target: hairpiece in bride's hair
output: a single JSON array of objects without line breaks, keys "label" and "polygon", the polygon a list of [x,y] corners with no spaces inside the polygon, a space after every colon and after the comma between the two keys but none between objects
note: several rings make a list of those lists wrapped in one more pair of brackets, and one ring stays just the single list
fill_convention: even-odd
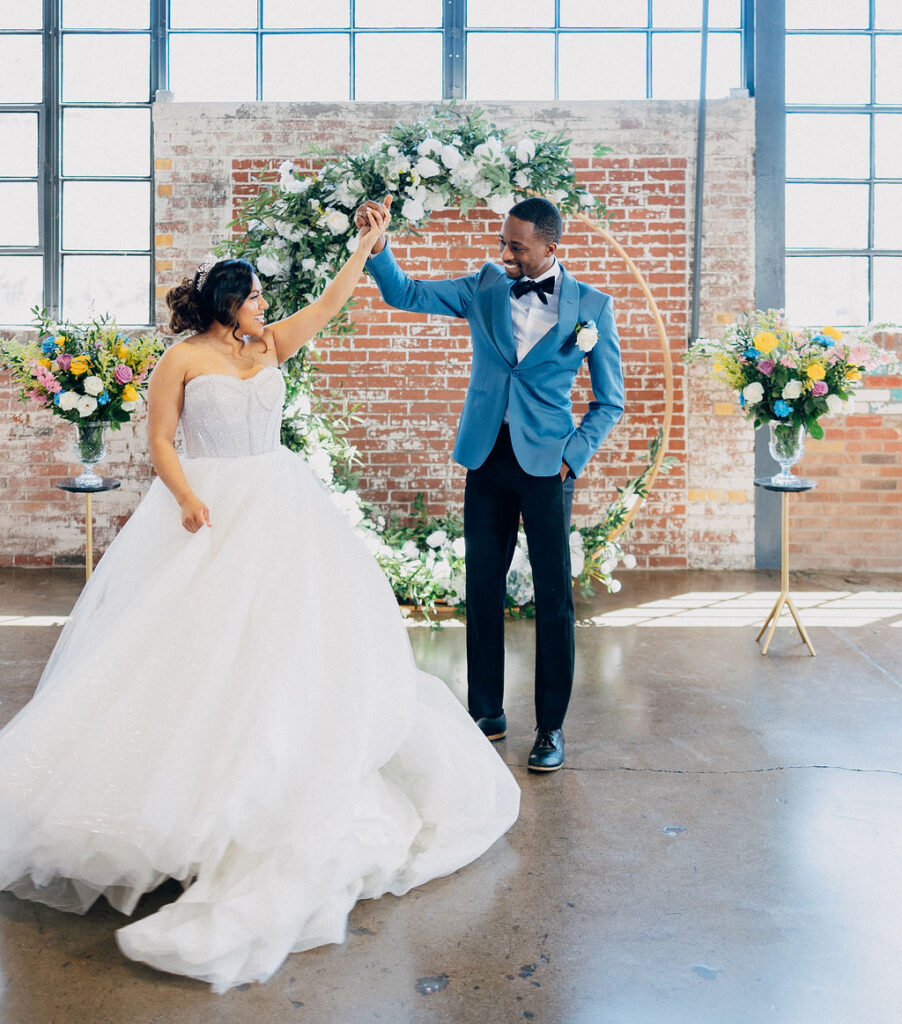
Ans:
[{"label": "hairpiece in bride's hair", "polygon": [[197,269],[197,291],[201,290],[208,274],[218,261],[218,257],[213,252],[208,252],[200,264]]}]

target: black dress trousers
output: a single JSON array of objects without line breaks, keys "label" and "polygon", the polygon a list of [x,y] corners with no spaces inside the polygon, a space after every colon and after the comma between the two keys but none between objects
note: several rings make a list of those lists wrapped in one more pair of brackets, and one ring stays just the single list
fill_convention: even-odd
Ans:
[{"label": "black dress trousers", "polygon": [[525,532],[535,588],[536,622],[535,710],[538,729],[561,729],[572,689],[574,662],[574,616],[569,541],[573,480],[561,481],[559,474],[542,478],[527,474],[518,463],[511,444],[509,428],[503,423],[492,451],[483,465],[466,473],[464,524],[466,548],[466,591],[468,686],[468,707],[473,718],[500,715],[503,705],[504,681],[504,615],[507,574],[514,554],[521,515]]}]

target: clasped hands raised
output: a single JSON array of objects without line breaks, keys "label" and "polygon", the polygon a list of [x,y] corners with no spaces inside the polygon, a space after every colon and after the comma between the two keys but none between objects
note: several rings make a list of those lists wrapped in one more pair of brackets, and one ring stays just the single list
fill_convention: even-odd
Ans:
[{"label": "clasped hands raised", "polygon": [[[360,205],[356,210],[354,218],[356,226],[361,233],[361,242],[370,245],[370,251],[375,255],[383,250],[385,243],[385,233],[389,225],[392,196],[388,194],[382,204],[369,200]],[[371,237],[371,231],[378,231],[375,239]]]}]

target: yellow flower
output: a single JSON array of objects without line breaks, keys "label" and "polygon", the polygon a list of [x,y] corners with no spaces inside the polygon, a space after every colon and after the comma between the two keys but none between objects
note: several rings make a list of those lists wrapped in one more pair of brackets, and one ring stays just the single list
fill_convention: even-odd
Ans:
[{"label": "yellow flower", "polygon": [[810,365],[807,369],[807,375],[812,381],[823,380],[827,374],[822,364],[815,362]]},{"label": "yellow flower", "polygon": [[720,362],[714,362],[713,367],[713,372],[721,372],[724,367]]},{"label": "yellow flower", "polygon": [[129,354],[129,348],[125,345],[120,345],[117,351],[117,357],[121,360],[127,358]]},{"label": "yellow flower", "polygon": [[822,334],[833,339],[834,341],[838,341],[842,339],[843,333],[837,329],[831,326],[824,326],[821,331]]},{"label": "yellow flower", "polygon": [[775,334],[771,332],[764,332],[757,334],[754,338],[754,347],[760,352],[765,354],[769,352],[778,345],[779,341]]},{"label": "yellow flower", "polygon": [[39,365],[40,365],[49,370],[51,369],[51,360],[47,358],[42,358],[37,361]]},{"label": "yellow flower", "polygon": [[121,396],[123,401],[131,402],[138,400],[138,392],[134,385],[130,384],[124,385]]},{"label": "yellow flower", "polygon": [[861,372],[857,368],[853,367],[848,367],[845,371],[845,376],[847,380],[857,380],[861,379]]},{"label": "yellow flower", "polygon": [[77,376],[87,372],[90,367],[90,361],[87,356],[82,355],[74,357],[70,364],[69,372]]}]

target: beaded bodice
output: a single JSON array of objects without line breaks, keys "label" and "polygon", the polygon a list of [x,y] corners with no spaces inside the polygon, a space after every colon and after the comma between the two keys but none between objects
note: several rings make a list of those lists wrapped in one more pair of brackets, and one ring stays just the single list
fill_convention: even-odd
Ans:
[{"label": "beaded bodice", "polygon": [[278,367],[266,367],[247,379],[220,374],[203,374],[193,378],[185,385],[184,401],[180,422],[184,443],[184,456],[191,458],[230,458],[260,454],[274,450],[279,447],[281,418],[285,390],[284,379]]}]

